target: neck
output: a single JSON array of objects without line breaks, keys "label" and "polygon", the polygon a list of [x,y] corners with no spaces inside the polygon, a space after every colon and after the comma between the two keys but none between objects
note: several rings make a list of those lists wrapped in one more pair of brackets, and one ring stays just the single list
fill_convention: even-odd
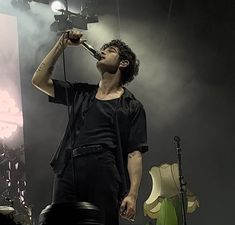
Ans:
[{"label": "neck", "polygon": [[122,85],[120,83],[120,77],[122,77],[118,74],[112,74],[104,73],[102,76],[102,78],[99,84],[99,90],[101,94],[106,95],[119,91],[122,89]]}]

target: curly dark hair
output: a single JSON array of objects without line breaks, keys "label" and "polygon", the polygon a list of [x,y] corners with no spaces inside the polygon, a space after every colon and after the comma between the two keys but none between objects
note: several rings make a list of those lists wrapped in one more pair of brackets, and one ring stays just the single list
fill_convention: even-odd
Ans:
[{"label": "curly dark hair", "polygon": [[134,78],[134,77],[138,75],[139,69],[139,61],[136,56],[136,55],[128,45],[124,42],[120,40],[116,39],[117,40],[112,40],[111,42],[104,44],[101,48],[101,50],[103,50],[109,47],[114,47],[118,48],[119,51],[120,61],[124,60],[128,60],[129,61],[129,65],[123,69],[122,68],[121,75],[121,82],[123,85],[131,82]]}]

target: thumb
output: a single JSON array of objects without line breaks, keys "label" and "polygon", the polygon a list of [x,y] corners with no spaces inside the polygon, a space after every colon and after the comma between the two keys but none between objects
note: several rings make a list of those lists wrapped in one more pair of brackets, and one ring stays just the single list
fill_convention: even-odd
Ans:
[{"label": "thumb", "polygon": [[120,207],[120,211],[121,213],[126,209],[126,205],[128,203],[124,200],[123,200],[121,205]]}]

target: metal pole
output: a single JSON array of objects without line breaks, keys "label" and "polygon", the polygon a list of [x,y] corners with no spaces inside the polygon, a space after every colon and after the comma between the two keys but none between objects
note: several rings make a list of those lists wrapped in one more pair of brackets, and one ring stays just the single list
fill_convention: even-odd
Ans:
[{"label": "metal pole", "polygon": [[177,136],[175,136],[174,139],[176,145],[177,155],[178,157],[179,173],[180,191],[181,201],[182,205],[183,223],[183,225],[187,225],[186,217],[186,213],[187,207],[185,203],[186,193],[186,182],[184,181],[184,177],[182,171],[182,159],[181,155],[182,150],[180,146],[180,143],[181,139]]}]

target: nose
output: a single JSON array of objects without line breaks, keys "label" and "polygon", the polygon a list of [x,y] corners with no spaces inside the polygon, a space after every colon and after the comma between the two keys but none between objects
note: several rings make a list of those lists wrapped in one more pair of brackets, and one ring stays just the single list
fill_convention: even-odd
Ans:
[{"label": "nose", "polygon": [[99,53],[102,55],[105,55],[106,54],[105,50],[103,50]]}]

